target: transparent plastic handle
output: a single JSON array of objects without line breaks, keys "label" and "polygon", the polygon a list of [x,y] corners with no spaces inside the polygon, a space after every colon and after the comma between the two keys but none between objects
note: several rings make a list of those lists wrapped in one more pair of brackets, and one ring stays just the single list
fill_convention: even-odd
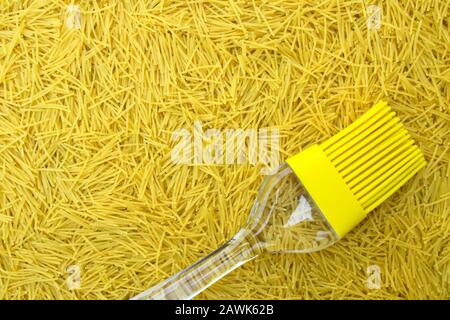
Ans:
[{"label": "transparent plastic handle", "polygon": [[285,164],[279,167],[278,173],[266,177],[259,191],[245,226],[227,243],[193,265],[181,271],[157,285],[134,297],[133,299],[190,299],[233,270],[263,252],[276,253],[297,252],[308,253],[324,249],[340,239],[290,167]]},{"label": "transparent plastic handle", "polygon": [[172,276],[155,286],[132,298],[132,300],[189,300],[233,270],[257,256],[259,251],[257,247],[248,240],[249,232],[245,229],[241,229],[234,237],[222,246],[192,265]]}]

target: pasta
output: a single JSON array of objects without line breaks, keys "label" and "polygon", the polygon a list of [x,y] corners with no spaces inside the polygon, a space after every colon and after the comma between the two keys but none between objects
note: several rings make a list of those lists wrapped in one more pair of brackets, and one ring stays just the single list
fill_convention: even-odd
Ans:
[{"label": "pasta", "polygon": [[[210,299],[449,299],[450,266],[449,107],[449,2],[434,0],[423,1],[395,0],[379,4],[379,11],[367,7],[378,4],[367,1],[119,1],[5,0],[0,6],[0,299],[127,299],[196,261],[233,235],[245,220],[262,179],[261,164],[180,164],[172,162],[173,132],[181,128],[192,132],[195,121],[201,121],[204,128],[231,129],[278,129],[279,151],[281,161],[311,144],[325,140],[356,119],[377,100],[388,100],[426,156],[427,166],[336,245],[325,251],[306,255],[263,255],[229,274],[198,297]],[[374,265],[381,275],[381,286],[375,289],[368,286]],[[381,13],[379,24],[367,22],[373,12]]]}]

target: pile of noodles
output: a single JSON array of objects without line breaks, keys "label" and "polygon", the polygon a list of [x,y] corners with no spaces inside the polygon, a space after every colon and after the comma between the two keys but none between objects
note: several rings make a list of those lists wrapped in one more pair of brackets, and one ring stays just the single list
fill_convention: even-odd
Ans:
[{"label": "pile of noodles", "polygon": [[[0,5],[0,299],[127,299],[201,258],[231,237],[245,221],[263,177],[263,163],[200,164],[178,163],[171,158],[175,143],[173,133],[180,129],[193,132],[195,122],[201,122],[203,129],[276,129],[279,133],[279,162],[312,144],[321,142],[345,127],[381,98],[389,102],[424,153],[428,165],[336,245],[315,254],[262,255],[224,277],[198,297],[206,299],[448,299],[450,274],[449,100],[450,61],[449,2],[436,0],[418,1],[255,1],[119,1],[5,0]],[[379,286],[369,285],[374,270],[378,272]]]}]

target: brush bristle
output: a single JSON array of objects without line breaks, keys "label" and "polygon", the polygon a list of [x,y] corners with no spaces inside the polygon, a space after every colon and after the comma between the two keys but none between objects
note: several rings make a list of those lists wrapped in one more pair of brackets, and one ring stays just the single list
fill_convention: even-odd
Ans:
[{"label": "brush bristle", "polygon": [[379,102],[356,121],[320,145],[320,146],[331,161],[367,213],[374,209],[397,190],[426,164],[422,152],[415,144],[408,132],[386,102]]}]

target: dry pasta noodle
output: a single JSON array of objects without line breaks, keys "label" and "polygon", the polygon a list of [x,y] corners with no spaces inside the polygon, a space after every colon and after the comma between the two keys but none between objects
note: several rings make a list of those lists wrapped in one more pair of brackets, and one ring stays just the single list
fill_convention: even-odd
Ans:
[{"label": "dry pasta noodle", "polygon": [[[336,133],[381,98],[388,100],[426,155],[428,166],[335,246],[325,251],[307,255],[264,255],[223,278],[198,297],[206,299],[445,299],[449,297],[450,262],[449,113],[449,5],[447,1],[389,1],[367,10],[373,1],[119,1],[5,0],[0,6],[0,299],[127,299],[197,260],[229,238],[245,220],[261,180],[261,164],[183,165],[171,161],[172,133],[181,127],[191,131],[195,121],[201,121],[204,128],[233,129],[278,128],[281,160]],[[381,273],[381,285],[375,289],[368,286],[373,266]],[[373,12],[381,13],[379,23],[367,22]]]}]

